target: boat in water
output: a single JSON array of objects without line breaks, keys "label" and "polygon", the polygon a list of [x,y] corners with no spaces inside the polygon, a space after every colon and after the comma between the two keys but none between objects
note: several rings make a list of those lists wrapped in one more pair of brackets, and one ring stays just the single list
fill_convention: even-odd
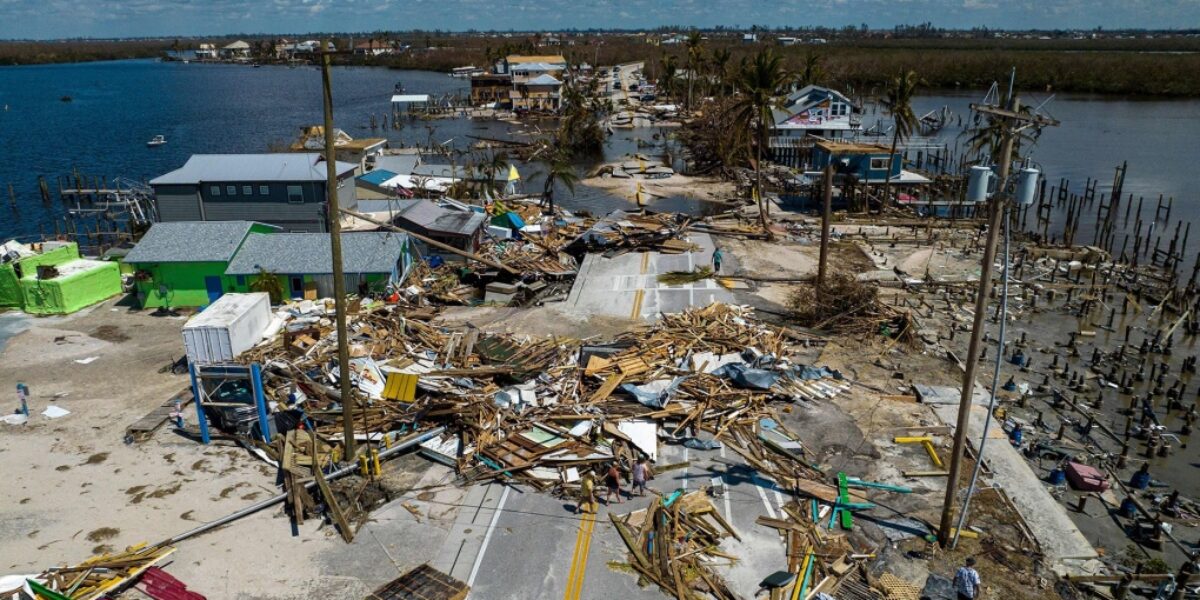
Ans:
[{"label": "boat in water", "polygon": [[406,91],[402,81],[397,81],[394,87],[394,94],[402,94]]},{"label": "boat in water", "polygon": [[466,79],[476,75],[481,75],[484,70],[471,65],[466,66],[453,68],[449,74],[450,77]]},{"label": "boat in water", "polygon": [[163,135],[156,135],[150,140],[145,144],[149,147],[156,147],[164,145],[167,143]]}]

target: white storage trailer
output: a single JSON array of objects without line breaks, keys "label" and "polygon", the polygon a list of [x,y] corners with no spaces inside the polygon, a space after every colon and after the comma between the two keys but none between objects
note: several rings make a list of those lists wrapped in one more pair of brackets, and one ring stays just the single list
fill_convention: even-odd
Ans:
[{"label": "white storage trailer", "polygon": [[190,363],[202,365],[230,362],[242,352],[256,345],[272,320],[269,295],[265,293],[227,293],[201,312],[189,319],[182,329],[185,350]]}]

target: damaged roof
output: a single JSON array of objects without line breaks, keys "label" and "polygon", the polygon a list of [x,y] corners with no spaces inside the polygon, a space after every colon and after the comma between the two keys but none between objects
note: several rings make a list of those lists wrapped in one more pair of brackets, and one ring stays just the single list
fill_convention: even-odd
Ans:
[{"label": "damaged roof", "polygon": [[487,217],[482,213],[471,211],[454,210],[441,207],[431,201],[423,199],[400,200],[397,218],[414,224],[433,232],[447,233],[468,236],[472,235],[482,227]]}]

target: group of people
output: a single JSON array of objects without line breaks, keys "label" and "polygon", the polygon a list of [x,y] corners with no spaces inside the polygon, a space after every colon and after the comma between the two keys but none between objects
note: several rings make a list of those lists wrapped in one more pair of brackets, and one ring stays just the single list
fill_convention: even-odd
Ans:
[{"label": "group of people", "polygon": [[[617,503],[623,503],[622,492],[622,483],[626,478],[620,466],[615,461],[608,464],[602,474],[605,487],[605,493],[604,500],[606,505],[611,505],[614,496]],[[637,496],[645,496],[647,482],[655,476],[647,458],[639,458],[629,470],[629,478],[631,485],[627,495],[632,497],[636,491]],[[596,488],[597,473],[590,468],[583,475],[581,479],[581,496],[576,508],[577,513],[586,511],[595,512],[598,504]]]}]

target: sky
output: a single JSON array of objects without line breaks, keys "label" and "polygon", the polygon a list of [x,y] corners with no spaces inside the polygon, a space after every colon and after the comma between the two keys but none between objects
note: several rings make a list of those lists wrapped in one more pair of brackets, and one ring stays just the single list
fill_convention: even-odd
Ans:
[{"label": "sky", "polygon": [[542,30],[601,28],[639,29],[666,26],[727,27],[772,26],[857,26],[865,21],[872,29],[927,22],[939,27],[1011,29],[1132,28],[1164,29],[1200,26],[1200,0],[0,0],[0,39],[44,39],[90,37],[194,36],[261,33],[353,32],[425,30]]}]

